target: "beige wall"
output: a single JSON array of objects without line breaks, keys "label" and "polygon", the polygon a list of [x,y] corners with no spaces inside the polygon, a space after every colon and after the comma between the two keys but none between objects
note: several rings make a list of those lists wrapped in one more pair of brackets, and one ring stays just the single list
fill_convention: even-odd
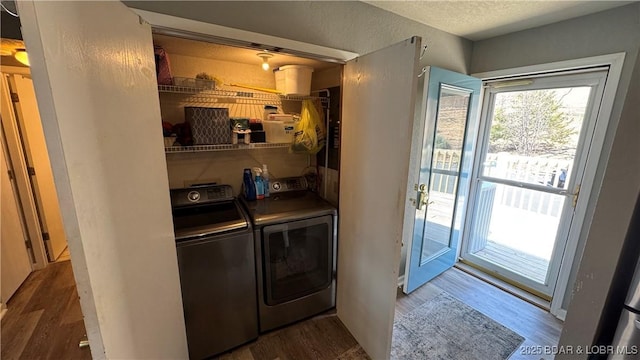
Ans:
[{"label": "beige wall", "polygon": [[278,177],[301,176],[309,161],[309,156],[302,154],[289,154],[287,148],[280,148],[276,149],[245,150],[195,153],[178,153],[166,155],[170,188],[179,188],[199,183],[209,183],[213,182],[232,185],[235,195],[240,194],[242,180],[243,168],[262,167],[262,164],[267,164],[269,169],[270,177],[274,178]]},{"label": "beige wall", "polygon": [[[227,86],[232,83],[275,89],[275,77],[272,71],[264,71],[258,66],[210,59],[169,53],[169,57],[171,65],[172,76],[194,78],[196,74],[204,71],[216,77],[227,85],[222,85],[223,89],[245,90]],[[229,108],[229,115],[233,117],[263,118],[263,104],[243,104],[208,102],[193,102],[189,96],[180,94],[160,93],[160,99],[162,120],[174,124],[184,122],[184,106],[224,107]],[[275,105],[280,107],[280,103]]]},{"label": "beige wall", "polygon": [[[193,153],[172,153],[166,155],[169,184],[171,188],[178,188],[200,183],[211,183],[228,184],[232,186],[235,194],[240,194],[243,170],[245,168],[261,167],[267,163],[271,177],[302,176],[306,167],[310,165],[310,156],[302,154],[290,154],[286,148],[272,149],[228,151]],[[242,84],[265,88],[275,88],[275,77],[273,71],[264,71],[258,66],[169,53],[172,76],[193,78],[199,72],[206,72],[223,81],[222,89],[237,89],[228,84]],[[188,95],[161,93],[160,98],[162,120],[175,124],[184,121],[184,106],[224,107],[228,109],[231,117],[263,118],[264,103],[244,104],[209,102],[193,102]],[[278,107],[282,110],[280,103],[273,103]],[[315,73],[314,78],[318,77]]]},{"label": "beige wall", "polygon": [[600,189],[590,194],[590,206],[580,239],[579,251],[576,258],[582,260],[579,271],[575,266],[571,282],[573,295],[560,344],[589,345],[593,339],[629,223],[635,200],[640,188],[640,164],[639,160],[637,104],[639,97],[637,90],[630,89],[630,84],[639,82],[638,75],[631,76],[637,65],[640,43],[640,2],[626,6],[542,27],[519,32],[474,43],[471,67],[473,73],[567,60],[620,52],[627,52],[596,177],[595,189]]}]

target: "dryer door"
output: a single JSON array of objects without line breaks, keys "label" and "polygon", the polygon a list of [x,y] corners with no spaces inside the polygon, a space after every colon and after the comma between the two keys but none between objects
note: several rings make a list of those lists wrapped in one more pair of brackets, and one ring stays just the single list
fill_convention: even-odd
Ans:
[{"label": "dryer door", "polygon": [[332,215],[263,227],[263,253],[265,296],[266,304],[272,306],[311,294],[330,286],[332,281],[333,247],[332,231],[333,227]]}]

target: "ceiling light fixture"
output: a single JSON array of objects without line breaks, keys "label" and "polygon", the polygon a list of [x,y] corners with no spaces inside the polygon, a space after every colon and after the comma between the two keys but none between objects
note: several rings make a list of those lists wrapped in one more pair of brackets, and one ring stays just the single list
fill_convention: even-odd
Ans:
[{"label": "ceiling light fixture", "polygon": [[27,66],[30,66],[28,55],[25,49],[16,49],[14,54],[14,58],[21,63]]},{"label": "ceiling light fixture", "polygon": [[272,58],[273,56],[272,54],[265,52],[261,52],[256,55],[259,57],[263,60],[262,65],[262,69],[266,71],[268,71],[270,67],[268,61],[268,59]]}]

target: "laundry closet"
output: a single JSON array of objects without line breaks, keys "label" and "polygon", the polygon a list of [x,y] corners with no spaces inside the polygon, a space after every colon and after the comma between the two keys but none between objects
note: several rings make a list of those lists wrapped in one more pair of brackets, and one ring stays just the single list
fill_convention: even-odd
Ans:
[{"label": "laundry closet", "polygon": [[[249,49],[153,33],[153,42],[166,52],[173,81],[170,85],[159,85],[159,96],[162,119],[166,127],[186,122],[185,108],[226,108],[230,119],[247,119],[253,123],[260,123],[265,117],[265,107],[277,108],[276,113],[299,116],[303,99],[310,99],[322,108],[321,116],[326,128],[326,147],[314,155],[306,153],[291,153],[289,144],[268,142],[263,131],[254,131],[249,145],[245,144],[241,134],[238,145],[230,144],[184,146],[165,136],[165,148],[169,185],[171,189],[186,187],[196,184],[227,184],[233,187],[234,194],[240,194],[244,168],[261,168],[266,164],[271,178],[307,176],[314,187],[323,197],[335,205],[338,201],[338,186],[340,119],[339,103],[342,68],[340,64],[281,54],[278,50],[266,52],[259,48]],[[276,78],[274,70],[287,65],[297,65],[312,68],[310,96],[282,96],[276,92]],[[206,74],[211,80],[195,79],[200,74]],[[268,64],[268,70],[263,69],[263,63]],[[266,59],[260,54],[269,54]],[[330,168],[325,171],[327,162]]]},{"label": "laundry closet", "polygon": [[[337,177],[339,141],[339,115],[329,103],[338,101],[342,65],[284,55],[275,50],[240,48],[158,34],[153,35],[158,87],[175,237],[189,355],[193,359],[207,358],[254,340],[262,333],[291,324],[334,308],[336,303],[337,243]],[[327,145],[325,128],[334,134]],[[333,82],[331,89],[318,87]],[[325,168],[330,158],[334,169]],[[299,142],[301,133],[308,137]]]}]

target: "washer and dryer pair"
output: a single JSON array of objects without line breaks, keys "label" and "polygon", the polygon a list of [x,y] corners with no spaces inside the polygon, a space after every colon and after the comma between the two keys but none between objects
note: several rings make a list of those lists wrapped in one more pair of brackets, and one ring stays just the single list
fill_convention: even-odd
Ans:
[{"label": "washer and dryer pair", "polygon": [[308,189],[305,177],[273,179],[270,184],[271,196],[257,201],[237,200],[229,185],[207,185],[171,190],[171,198],[188,345],[190,358],[199,359],[218,354],[257,338],[259,332],[265,332],[320,313],[335,306],[337,229],[337,209]]}]

